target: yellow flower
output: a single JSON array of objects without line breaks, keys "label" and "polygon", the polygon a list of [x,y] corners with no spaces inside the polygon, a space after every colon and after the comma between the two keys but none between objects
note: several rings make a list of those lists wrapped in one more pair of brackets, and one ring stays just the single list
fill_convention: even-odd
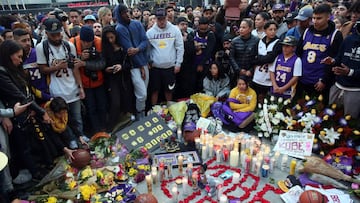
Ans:
[{"label": "yellow flower", "polygon": [[148,165],[139,165],[138,168],[139,170],[143,170],[147,171],[150,170],[150,166]]},{"label": "yellow flower", "polygon": [[313,141],[314,145],[315,144],[318,142],[317,138],[314,138]]},{"label": "yellow flower", "polygon": [[56,203],[57,202],[57,198],[55,197],[50,197],[47,199],[47,203]]},{"label": "yellow flower", "polygon": [[305,97],[306,102],[307,101],[311,100],[310,99],[310,98],[307,94]]},{"label": "yellow flower", "polygon": [[292,120],[292,125],[296,125],[297,121],[296,120]]},{"label": "yellow flower", "polygon": [[91,186],[87,185],[84,185],[80,186],[80,192],[83,198],[83,200],[88,201],[90,200],[91,196],[95,195],[96,193],[96,187],[92,185]]},{"label": "yellow flower", "polygon": [[316,115],[316,109],[312,109],[311,112],[311,114]]},{"label": "yellow flower", "polygon": [[97,170],[96,172],[96,176],[100,179],[104,177],[104,175],[101,170]]},{"label": "yellow flower", "polygon": [[301,122],[301,126],[304,127],[305,127],[305,122]]},{"label": "yellow flower", "polygon": [[123,200],[122,196],[120,195],[119,194],[116,198],[116,202],[117,200],[118,202]]},{"label": "yellow flower", "polygon": [[290,109],[286,109],[286,113],[291,116],[291,113]]},{"label": "yellow flower", "polygon": [[138,171],[136,169],[132,168],[131,168],[128,173],[128,175],[132,177],[136,175]]},{"label": "yellow flower", "polygon": [[326,132],[324,131],[320,131],[320,135],[323,136],[327,135],[326,134]]},{"label": "yellow flower", "polygon": [[295,108],[298,110],[301,110],[301,107],[298,103]]},{"label": "yellow flower", "polygon": [[293,127],[291,126],[287,128],[290,130],[293,130]]},{"label": "yellow flower", "polygon": [[81,173],[81,178],[84,179],[91,177],[94,175],[92,170],[88,165]]},{"label": "yellow flower", "polygon": [[347,115],[346,117],[345,115],[345,119],[348,121],[351,119],[351,115]]},{"label": "yellow flower", "polygon": [[338,128],[337,131],[338,133],[342,133],[343,132],[343,128]]},{"label": "yellow flower", "polygon": [[353,133],[356,135],[360,135],[360,132],[358,130],[354,130]]},{"label": "yellow flower", "polygon": [[76,186],[77,185],[76,181],[72,180],[68,183],[68,188],[71,190],[73,190]]},{"label": "yellow flower", "polygon": [[329,119],[329,115],[325,115],[323,118],[323,120],[327,121]]},{"label": "yellow flower", "polygon": [[321,102],[323,100],[323,96],[321,95],[319,95],[318,100]]},{"label": "yellow flower", "polygon": [[337,105],[335,103],[331,105],[332,110],[333,109],[336,109]]}]

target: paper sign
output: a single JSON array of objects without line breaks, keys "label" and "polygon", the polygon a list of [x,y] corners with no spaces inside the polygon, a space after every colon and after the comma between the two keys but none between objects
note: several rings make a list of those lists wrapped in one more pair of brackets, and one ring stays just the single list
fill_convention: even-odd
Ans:
[{"label": "paper sign", "polygon": [[296,131],[291,131],[281,130],[279,134],[278,140],[274,148],[274,151],[279,151],[280,153],[299,158],[304,158],[304,156],[310,156],[312,153],[314,134],[298,132]]},{"label": "paper sign", "polygon": [[201,117],[200,117],[196,124],[196,127],[199,129],[206,130],[209,132],[207,133],[213,134],[215,133],[216,127],[215,125],[211,123],[211,120]]},{"label": "paper sign", "polygon": [[149,150],[149,151],[153,151],[160,147],[160,143],[162,139],[166,139],[173,136],[173,132],[167,125],[163,119],[155,113],[153,113],[141,120],[133,123],[132,125],[121,130],[115,133],[115,136],[120,137],[122,143],[126,145],[129,150],[136,149],[143,146]]},{"label": "paper sign", "polygon": [[193,163],[195,165],[200,164],[201,162],[199,157],[196,151],[189,151],[185,152],[171,153],[162,154],[158,154],[154,155],[153,160],[156,165],[161,162],[162,162],[166,164],[170,164],[173,166],[178,166],[178,156],[181,155],[185,158],[184,159],[183,164]]}]

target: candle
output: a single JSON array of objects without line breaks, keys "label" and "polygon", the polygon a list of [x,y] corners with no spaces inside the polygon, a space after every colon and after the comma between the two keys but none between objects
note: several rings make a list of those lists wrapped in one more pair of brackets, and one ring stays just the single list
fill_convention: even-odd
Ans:
[{"label": "candle", "polygon": [[195,145],[197,150],[200,150],[200,138],[196,137],[198,138],[195,138]]},{"label": "candle", "polygon": [[212,140],[211,142],[209,142],[208,150],[209,154],[209,158],[212,158],[214,155],[213,144]]},{"label": "candle", "polygon": [[295,173],[296,163],[297,163],[295,159],[292,159],[290,163],[290,168],[289,175],[294,175]]},{"label": "candle", "polygon": [[165,164],[162,162],[160,162],[159,167],[159,178],[160,184],[165,178]]},{"label": "candle", "polygon": [[182,132],[181,127],[178,127],[177,130],[177,138],[180,143],[182,140]]},{"label": "candle", "polygon": [[192,186],[193,190],[197,190],[198,188],[198,173],[196,172],[195,171],[192,175]]},{"label": "candle", "polygon": [[172,166],[173,165],[169,164],[167,166],[167,178],[170,179],[172,178]]},{"label": "candle", "polygon": [[182,174],[183,168],[183,158],[185,158],[181,155],[179,155],[178,158],[178,169],[180,174]]},{"label": "candle", "polygon": [[187,176],[190,180],[192,178],[192,174],[193,164],[192,163],[188,163],[186,171],[187,175]]},{"label": "candle", "polygon": [[219,201],[219,203],[227,203],[228,201],[228,199],[226,195],[221,195]]},{"label": "candle", "polygon": [[277,161],[280,155],[280,152],[276,151],[274,157]]},{"label": "candle", "polygon": [[219,149],[217,150],[216,151],[216,162],[219,163],[221,162],[221,150]]},{"label": "candle", "polygon": [[173,186],[171,190],[172,196],[172,201],[176,203],[177,203],[178,197],[178,190],[176,185],[174,186]]},{"label": "candle", "polygon": [[147,185],[148,193],[152,193],[152,182],[151,178],[152,180],[151,175],[146,175],[146,177],[145,177]]},{"label": "candle", "polygon": [[248,173],[250,172],[250,167],[251,157],[249,156],[247,156],[245,160],[245,172]]},{"label": "candle", "polygon": [[223,158],[224,162],[227,162],[229,158],[229,150],[227,148],[223,148]]},{"label": "candle", "polygon": [[207,158],[207,146],[203,146],[202,149],[202,159],[204,162]]},{"label": "candle", "polygon": [[243,149],[240,153],[240,163],[242,167],[245,167],[246,163],[245,164],[246,154],[244,150]]},{"label": "candle", "polygon": [[270,168],[270,173],[273,173],[274,171],[274,169],[276,165],[276,161],[275,157],[272,157],[270,160],[269,166]]},{"label": "candle", "polygon": [[246,141],[243,137],[241,140],[241,150],[245,150],[246,145]]},{"label": "candle", "polygon": [[251,171],[254,172],[255,172],[256,167],[257,159],[258,158],[254,157],[252,159],[251,167]]},{"label": "candle", "polygon": [[239,151],[239,143],[238,139],[234,139],[234,149],[235,151]]},{"label": "candle", "polygon": [[287,166],[288,159],[288,155],[286,154],[285,153],[282,157],[281,164],[280,163],[280,168],[282,171],[286,171],[285,170]]},{"label": "candle", "polygon": [[238,152],[233,150],[233,151],[230,152],[230,166],[234,167],[238,166],[239,157],[239,153]]},{"label": "candle", "polygon": [[184,196],[188,195],[188,179],[185,175],[182,179],[182,183],[183,193]]},{"label": "candle", "polygon": [[261,162],[259,161],[257,161],[255,165],[255,168],[254,175],[259,176],[259,174],[261,167]]},{"label": "candle", "polygon": [[157,171],[152,171],[151,174],[152,180],[154,185],[156,185],[157,173]]},{"label": "candle", "polygon": [[269,169],[270,168],[268,164],[263,164],[261,172],[262,172],[262,177],[268,177]]},{"label": "candle", "polygon": [[240,174],[236,172],[234,174],[233,172],[232,183],[235,184],[239,183],[240,179]]}]

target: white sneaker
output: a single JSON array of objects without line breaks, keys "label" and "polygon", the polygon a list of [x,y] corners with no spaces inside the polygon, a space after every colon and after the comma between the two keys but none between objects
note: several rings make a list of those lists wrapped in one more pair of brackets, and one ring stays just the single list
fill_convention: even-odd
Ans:
[{"label": "white sneaker", "polygon": [[23,184],[30,181],[31,179],[32,181],[32,176],[30,172],[28,171],[30,170],[24,169],[22,170],[20,170],[18,175],[14,180],[13,178],[13,183],[16,184]]},{"label": "white sneaker", "polygon": [[75,140],[71,140],[73,141],[70,141],[69,148],[72,149],[77,149],[78,147],[78,145],[76,141]]}]

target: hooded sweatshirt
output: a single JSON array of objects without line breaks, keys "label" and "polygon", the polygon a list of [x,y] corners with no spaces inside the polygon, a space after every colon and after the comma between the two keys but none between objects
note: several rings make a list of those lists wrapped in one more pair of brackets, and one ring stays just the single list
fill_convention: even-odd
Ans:
[{"label": "hooded sweatshirt", "polygon": [[173,25],[168,21],[164,29],[159,28],[157,24],[156,24],[146,33],[150,43],[149,50],[150,61],[151,61],[153,67],[161,68],[180,67],[183,60],[184,48],[184,44],[183,40],[182,35],[178,27]]},{"label": "hooded sweatshirt", "polygon": [[127,51],[130,47],[139,48],[140,51],[135,55],[131,57],[134,68],[140,68],[147,65],[148,61],[146,52],[147,50],[147,39],[145,31],[143,26],[140,21],[134,20],[131,19],[129,23],[124,22],[120,15],[121,11],[128,8],[125,6],[120,4],[114,8],[114,13],[117,20],[116,30],[118,37],[120,45]]}]

